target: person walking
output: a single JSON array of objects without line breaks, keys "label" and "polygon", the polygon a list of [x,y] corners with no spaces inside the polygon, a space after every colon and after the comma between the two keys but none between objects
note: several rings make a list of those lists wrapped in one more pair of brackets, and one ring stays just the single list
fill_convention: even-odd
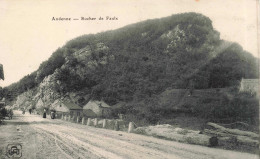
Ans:
[{"label": "person walking", "polygon": [[8,113],[9,120],[11,120],[13,115],[13,112],[11,108]]},{"label": "person walking", "polygon": [[46,109],[44,108],[43,118],[46,118]]},{"label": "person walking", "polygon": [[51,111],[51,119],[55,119],[55,112],[53,111]]}]

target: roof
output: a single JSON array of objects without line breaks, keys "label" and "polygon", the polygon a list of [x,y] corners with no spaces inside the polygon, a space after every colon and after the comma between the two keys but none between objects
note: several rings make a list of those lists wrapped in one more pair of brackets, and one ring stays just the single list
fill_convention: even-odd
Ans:
[{"label": "roof", "polygon": [[93,117],[97,116],[97,114],[91,110],[89,109],[85,109],[83,112],[86,116]]},{"label": "roof", "polygon": [[98,101],[99,105],[100,106],[104,108],[110,108],[110,106],[103,101]]},{"label": "roof", "polygon": [[112,106],[112,109],[116,109],[124,107],[126,104],[126,102],[120,102]]},{"label": "roof", "polygon": [[71,110],[71,109],[75,109],[73,110],[78,109],[83,109],[81,107],[75,104],[70,102],[71,103],[67,102],[62,102],[63,105],[67,107],[67,108]]},{"label": "roof", "polygon": [[254,82],[258,82],[260,80],[258,79],[246,79],[242,78],[241,82],[251,82],[249,83]]},{"label": "roof", "polygon": [[91,100],[82,108],[85,109],[91,109],[89,108],[95,106],[96,107],[97,106],[103,108],[110,108],[110,106],[103,101]]}]

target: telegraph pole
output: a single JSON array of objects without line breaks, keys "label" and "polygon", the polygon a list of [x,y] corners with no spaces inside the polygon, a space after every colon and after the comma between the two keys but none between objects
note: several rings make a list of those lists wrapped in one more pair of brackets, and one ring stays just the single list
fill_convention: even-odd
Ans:
[{"label": "telegraph pole", "polygon": [[4,65],[0,64],[0,79],[4,80],[4,75],[3,66]]},{"label": "telegraph pole", "polygon": [[[3,66],[4,65],[0,64],[0,81],[1,79],[4,80],[4,75]],[[1,90],[1,95],[0,100],[1,98],[0,105],[0,109],[1,107],[1,106],[5,106],[5,101],[2,101],[5,99],[1,96],[3,95],[2,92],[3,89],[1,87],[0,92]]]}]

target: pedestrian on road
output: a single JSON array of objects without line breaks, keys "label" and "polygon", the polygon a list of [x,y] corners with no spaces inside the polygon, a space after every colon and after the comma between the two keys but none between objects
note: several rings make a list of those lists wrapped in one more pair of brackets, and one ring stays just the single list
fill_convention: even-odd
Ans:
[{"label": "pedestrian on road", "polygon": [[46,118],[46,109],[44,109],[43,118]]},{"label": "pedestrian on road", "polygon": [[51,111],[51,119],[55,119],[55,112],[53,111]]},{"label": "pedestrian on road", "polygon": [[11,108],[8,112],[9,121],[10,119],[11,121],[13,114],[13,112]]}]

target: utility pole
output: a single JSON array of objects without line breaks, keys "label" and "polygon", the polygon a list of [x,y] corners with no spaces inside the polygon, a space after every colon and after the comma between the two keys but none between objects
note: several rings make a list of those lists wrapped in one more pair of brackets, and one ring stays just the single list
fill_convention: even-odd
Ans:
[{"label": "utility pole", "polygon": [[[4,75],[3,66],[4,65],[0,64],[0,81],[1,79],[4,80]],[[1,91],[0,94],[0,99],[4,98],[2,97],[3,93],[2,92],[3,90],[1,86],[0,91]]]},{"label": "utility pole", "polygon": [[4,65],[0,64],[0,79],[4,80],[4,75],[3,66]]}]

